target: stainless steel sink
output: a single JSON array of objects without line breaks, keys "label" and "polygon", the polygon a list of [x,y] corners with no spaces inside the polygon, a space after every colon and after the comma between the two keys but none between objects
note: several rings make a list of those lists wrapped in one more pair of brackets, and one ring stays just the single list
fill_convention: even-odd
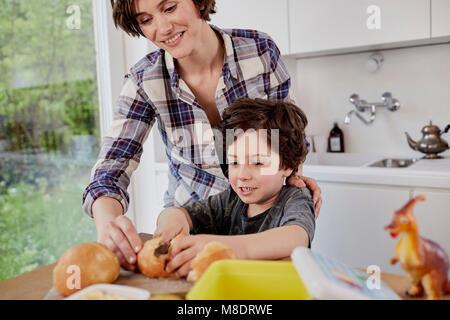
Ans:
[{"label": "stainless steel sink", "polygon": [[393,168],[404,168],[408,167],[418,161],[418,159],[413,158],[409,159],[405,159],[387,158],[388,159],[383,159],[375,162],[369,165],[369,167],[374,167]]}]

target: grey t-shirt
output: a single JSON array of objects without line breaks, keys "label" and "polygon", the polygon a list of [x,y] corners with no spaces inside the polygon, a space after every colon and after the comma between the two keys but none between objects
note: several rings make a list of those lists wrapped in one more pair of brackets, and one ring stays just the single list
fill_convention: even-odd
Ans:
[{"label": "grey t-shirt", "polygon": [[315,227],[315,220],[314,205],[310,191],[306,188],[299,188],[292,186],[283,186],[283,187],[274,205],[269,209],[251,218],[247,217],[247,211],[248,205],[243,202],[237,195],[231,187],[221,193],[211,196],[205,200],[195,202],[189,205],[183,206],[188,212],[191,218],[193,225],[192,234],[201,234],[238,235],[256,233],[283,226],[297,225],[305,229],[309,238],[309,248],[314,235]]}]

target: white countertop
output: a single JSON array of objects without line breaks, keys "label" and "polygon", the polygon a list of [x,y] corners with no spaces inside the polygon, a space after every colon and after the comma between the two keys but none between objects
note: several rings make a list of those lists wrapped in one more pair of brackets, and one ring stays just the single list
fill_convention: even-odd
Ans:
[{"label": "white countertop", "polygon": [[404,157],[381,155],[355,154],[346,153],[340,154],[325,153],[323,154],[311,153],[307,158],[304,164],[303,174],[320,181],[366,184],[373,184],[399,186],[425,187],[450,189],[450,157],[446,157],[432,160],[426,159],[421,159],[410,166],[405,168],[387,168],[369,167],[370,164],[376,161],[387,158],[413,158],[409,156]]}]

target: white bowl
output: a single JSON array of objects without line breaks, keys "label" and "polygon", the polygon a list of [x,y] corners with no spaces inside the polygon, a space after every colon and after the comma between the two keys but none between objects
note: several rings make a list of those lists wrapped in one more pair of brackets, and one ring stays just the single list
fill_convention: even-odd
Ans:
[{"label": "white bowl", "polygon": [[99,293],[104,298],[96,299],[91,300],[113,300],[121,298],[125,300],[148,300],[150,296],[150,292],[146,290],[129,286],[120,285],[112,284],[96,284],[85,288],[69,296],[64,300],[89,300],[87,295],[94,294],[94,291]]}]

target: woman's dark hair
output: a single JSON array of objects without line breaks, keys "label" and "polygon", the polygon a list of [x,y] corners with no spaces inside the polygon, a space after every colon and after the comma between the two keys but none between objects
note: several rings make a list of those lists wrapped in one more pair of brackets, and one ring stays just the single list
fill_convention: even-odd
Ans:
[{"label": "woman's dark hair", "polygon": [[225,109],[222,115],[222,120],[217,128],[221,134],[223,139],[223,150],[226,154],[227,147],[238,137],[236,135],[230,140],[230,129],[235,132],[238,129],[242,129],[244,132],[250,129],[266,129],[269,146],[273,143],[271,140],[271,129],[278,129],[279,143],[278,148],[278,152],[280,156],[280,169],[284,167],[294,169],[293,173],[297,172],[298,167],[305,159],[307,152],[307,148],[305,142],[305,128],[307,125],[307,118],[303,111],[295,105],[281,100],[271,100],[242,98],[235,101]]},{"label": "woman's dark hair", "polygon": [[[141,30],[138,22],[135,16],[135,0],[110,0],[113,10],[113,20],[116,27],[120,27],[122,29],[128,34],[132,36],[145,36]],[[204,7],[204,9],[200,11],[200,15],[202,19],[206,21],[210,21],[210,14],[215,14],[215,0],[192,0],[197,7],[200,8]]]}]

